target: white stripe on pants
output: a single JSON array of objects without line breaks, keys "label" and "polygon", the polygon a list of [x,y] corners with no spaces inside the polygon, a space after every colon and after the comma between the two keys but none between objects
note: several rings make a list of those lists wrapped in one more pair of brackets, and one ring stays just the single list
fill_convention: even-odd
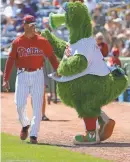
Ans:
[{"label": "white stripe on pants", "polygon": [[15,88],[15,101],[17,108],[18,116],[19,114],[19,119],[22,125],[22,127],[24,127],[28,125],[30,125],[30,122],[27,116],[26,111],[27,98],[30,93],[32,97],[33,116],[31,123],[31,126],[30,136],[34,136],[37,137],[40,126],[41,116],[42,106],[43,102],[44,88],[44,80],[43,69],[40,70],[32,72],[25,72],[27,71],[21,72],[21,70],[18,70],[17,74],[18,74],[16,79]]}]

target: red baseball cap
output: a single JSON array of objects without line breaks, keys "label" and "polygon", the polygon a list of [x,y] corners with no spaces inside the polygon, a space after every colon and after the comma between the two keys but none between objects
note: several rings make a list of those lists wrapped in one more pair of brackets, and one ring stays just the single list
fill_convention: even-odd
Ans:
[{"label": "red baseball cap", "polygon": [[36,24],[35,17],[31,15],[26,15],[23,19],[23,23],[26,24]]}]

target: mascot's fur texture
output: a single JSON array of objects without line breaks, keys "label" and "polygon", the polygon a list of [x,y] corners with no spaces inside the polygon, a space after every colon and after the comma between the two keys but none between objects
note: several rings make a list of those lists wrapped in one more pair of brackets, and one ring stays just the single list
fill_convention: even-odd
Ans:
[{"label": "mascot's fur texture", "polygon": [[[116,70],[105,76],[90,75],[90,74],[81,77],[67,82],[57,82],[57,92],[62,102],[71,107],[75,108],[80,118],[84,118],[99,117],[101,113],[101,107],[107,104],[115,99],[126,89],[128,82],[126,75],[120,75]],[[86,6],[80,2],[74,2],[76,3],[69,2],[65,7],[66,12],[65,16],[61,15],[50,15],[51,26],[54,28],[61,24],[65,21],[65,23],[70,33],[70,45],[75,43],[83,38],[88,38],[92,36],[92,26],[90,17],[88,13],[88,10]],[[62,60],[67,43],[65,41],[61,40],[46,30],[41,34],[47,38],[53,47],[56,55],[60,61],[60,64],[57,71],[60,76],[70,76],[79,73],[83,71],[87,68],[88,62],[86,58],[82,55],[80,53],[73,56],[65,60]]]}]

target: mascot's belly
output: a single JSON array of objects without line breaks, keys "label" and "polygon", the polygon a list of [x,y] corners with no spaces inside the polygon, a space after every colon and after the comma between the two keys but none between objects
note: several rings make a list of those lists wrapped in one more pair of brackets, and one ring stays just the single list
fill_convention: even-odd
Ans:
[{"label": "mascot's belly", "polygon": [[72,81],[62,83],[58,82],[57,83],[57,91],[59,96],[63,103],[64,103],[67,105],[76,109],[80,117],[88,116],[89,117],[97,115],[100,115],[100,109],[102,106],[107,104],[115,99],[125,90],[128,85],[128,81],[126,76],[122,75],[123,76],[116,76],[113,71],[113,73],[109,74],[110,75],[100,77],[100,76],[89,75],[85,75],[84,77],[79,78]]}]

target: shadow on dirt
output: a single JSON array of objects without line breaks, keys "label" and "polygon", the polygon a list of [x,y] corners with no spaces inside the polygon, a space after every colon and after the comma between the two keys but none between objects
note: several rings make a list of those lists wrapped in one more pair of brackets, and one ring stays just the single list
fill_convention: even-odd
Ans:
[{"label": "shadow on dirt", "polygon": [[83,146],[81,145],[75,147],[130,147],[130,142],[106,142],[102,143],[93,145],[85,145]]},{"label": "shadow on dirt", "polygon": [[49,120],[49,122],[67,122],[72,120]]},{"label": "shadow on dirt", "polygon": [[72,145],[68,145],[62,144],[58,144],[46,143],[38,143],[38,145],[47,145],[52,146],[63,147],[67,147],[65,148],[70,147],[71,147],[71,148],[76,146]]},{"label": "shadow on dirt", "polygon": [[46,145],[53,146],[64,147],[68,148],[66,147],[71,148],[69,147],[74,148],[89,147],[130,147],[130,143],[120,142],[108,142],[99,144],[91,145],[86,145],[88,144],[84,145],[77,145],[71,144],[73,145],[69,144],[71,145],[64,144],[60,144],[46,143],[42,142],[44,143],[40,142],[42,143],[38,143],[38,145]]}]

